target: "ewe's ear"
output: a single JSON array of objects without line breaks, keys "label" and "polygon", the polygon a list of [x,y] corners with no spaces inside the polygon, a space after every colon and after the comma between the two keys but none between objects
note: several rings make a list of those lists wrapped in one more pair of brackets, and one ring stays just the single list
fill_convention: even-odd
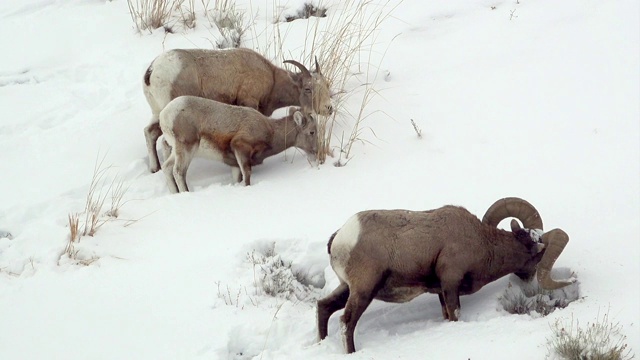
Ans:
[{"label": "ewe's ear", "polygon": [[303,115],[300,111],[296,111],[294,114],[293,119],[294,117],[294,121],[298,127],[303,127],[304,124],[306,120]]}]

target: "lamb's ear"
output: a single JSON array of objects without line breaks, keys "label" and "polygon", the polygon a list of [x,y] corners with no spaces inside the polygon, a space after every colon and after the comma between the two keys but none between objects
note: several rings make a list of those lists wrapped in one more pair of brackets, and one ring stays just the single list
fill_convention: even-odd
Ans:
[{"label": "lamb's ear", "polygon": [[293,119],[294,117],[294,121],[298,127],[303,127],[306,121],[305,117],[303,115],[300,111],[296,111],[294,114]]}]

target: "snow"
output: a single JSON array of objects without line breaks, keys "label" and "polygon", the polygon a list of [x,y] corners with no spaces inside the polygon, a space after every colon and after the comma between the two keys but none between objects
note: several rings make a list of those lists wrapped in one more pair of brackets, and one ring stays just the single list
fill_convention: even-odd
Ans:
[{"label": "snow", "polygon": [[[640,5],[632,0],[448,1],[403,0],[380,28],[371,62],[381,70],[373,85],[381,92],[368,106],[369,115],[347,166],[333,167],[334,157],[316,168],[292,150],[269,159],[254,169],[250,188],[232,183],[227,166],[204,160],[194,161],[187,177],[192,193],[170,195],[163,173],[149,174],[143,130],[151,116],[142,92],[142,75],[153,58],[165,49],[194,47],[211,48],[215,33],[200,13],[195,30],[166,35],[162,30],[137,34],[125,0],[27,0],[0,2],[0,175],[0,359],[197,359],[334,359],[344,357],[337,313],[330,319],[328,339],[317,344],[314,299],[328,294],[339,284],[326,253],[327,239],[353,214],[364,209],[431,209],[447,204],[463,205],[479,217],[496,199],[515,195],[531,201],[544,217],[545,229],[562,228],[571,239],[555,266],[578,276],[582,298],[546,316],[512,315],[496,309],[510,279],[501,279],[461,299],[461,322],[443,322],[437,296],[423,295],[406,304],[372,303],[357,325],[355,359],[514,359],[539,359],[547,356],[546,339],[555,320],[575,319],[585,325],[608,311],[610,320],[620,323],[632,350],[640,349],[640,60]],[[114,178],[128,188],[117,220],[106,222],[93,237],[84,236],[75,247],[86,266],[61,255],[69,239],[68,214],[83,211],[94,168],[101,158],[108,167],[98,192],[105,195]],[[308,286],[304,298],[273,298],[255,287],[262,275],[261,264],[251,261],[251,254],[266,258],[271,249]],[[272,4],[239,0],[237,6],[255,13],[256,32],[248,35],[253,44],[264,44],[274,20]],[[310,19],[281,24],[292,57],[304,50],[304,31]],[[276,8],[292,15],[305,1],[289,1]],[[353,95],[340,111],[357,113],[361,100]],[[337,0],[329,3],[326,22],[339,11]],[[410,118],[422,129],[422,139],[416,137]],[[347,116],[338,131],[350,132]]]}]

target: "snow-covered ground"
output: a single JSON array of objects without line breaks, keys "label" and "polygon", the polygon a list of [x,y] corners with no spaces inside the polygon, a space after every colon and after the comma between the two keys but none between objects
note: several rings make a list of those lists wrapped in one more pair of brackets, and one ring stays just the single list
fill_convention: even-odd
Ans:
[{"label": "snow-covered ground", "polygon": [[[577,273],[582,298],[546,317],[509,314],[499,308],[499,299],[510,279],[501,279],[462,299],[461,322],[443,322],[437,297],[427,294],[405,304],[373,303],[358,322],[355,359],[543,359],[547,354],[546,341],[555,320],[592,322],[607,312],[611,320],[620,323],[632,349],[640,349],[640,5],[635,0],[403,1],[380,28],[373,63],[382,66],[373,86],[381,92],[366,108],[373,114],[364,121],[363,141],[355,143],[348,166],[333,167],[334,158],[315,168],[293,151],[273,157],[255,169],[250,188],[233,184],[227,166],[198,159],[187,174],[192,193],[170,195],[162,173],[149,174],[143,131],[151,115],[141,90],[142,75],[152,59],[167,48],[210,47],[216,33],[200,13],[196,29],[167,35],[161,30],[141,35],[135,31],[126,0],[26,0],[0,2],[0,229],[13,235],[0,238],[0,359],[330,359],[344,357],[336,313],[331,319],[328,339],[317,344],[314,299],[329,293],[338,283],[325,254],[328,237],[356,211],[377,208],[431,209],[446,204],[462,205],[479,216],[498,198],[515,195],[531,201],[542,214],[547,229],[563,228],[572,238],[555,266]],[[96,162],[109,167],[97,192],[106,194],[113,178],[127,188],[118,219],[104,224],[93,237],[83,237],[74,248],[87,267],[62,255],[69,239],[68,214],[82,212]],[[266,269],[287,269],[269,255],[274,253],[317,287],[300,300],[271,297],[257,287]],[[273,2],[238,1],[238,6],[252,11],[256,25],[263,30],[273,17]],[[290,36],[285,45],[292,52],[300,52],[308,19],[279,25]],[[357,113],[361,101],[354,95],[340,111]],[[296,12],[303,0],[281,2],[284,12]],[[338,0],[329,3],[327,22],[338,10]],[[416,137],[410,118],[422,129],[423,139]]]}]

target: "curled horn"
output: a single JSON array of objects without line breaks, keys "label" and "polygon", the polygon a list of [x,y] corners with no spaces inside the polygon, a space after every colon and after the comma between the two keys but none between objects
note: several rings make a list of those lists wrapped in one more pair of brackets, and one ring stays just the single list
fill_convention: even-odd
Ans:
[{"label": "curled horn", "polygon": [[288,63],[293,65],[300,69],[300,70],[306,78],[307,77],[311,77],[311,75],[309,71],[305,66],[298,62],[294,60],[285,60],[284,63]]},{"label": "curled horn", "polygon": [[481,222],[495,227],[504,219],[510,217],[514,217],[520,220],[525,228],[532,229],[543,229],[543,222],[537,210],[528,202],[522,199],[514,197],[507,197],[497,201],[487,210]]},{"label": "curled horn", "polygon": [[553,229],[542,236],[542,240],[546,250],[538,264],[537,273],[537,279],[541,287],[548,290],[554,290],[572,284],[574,281],[556,281],[551,278],[550,273],[555,262],[564,249],[569,240],[568,236],[562,229]]}]

